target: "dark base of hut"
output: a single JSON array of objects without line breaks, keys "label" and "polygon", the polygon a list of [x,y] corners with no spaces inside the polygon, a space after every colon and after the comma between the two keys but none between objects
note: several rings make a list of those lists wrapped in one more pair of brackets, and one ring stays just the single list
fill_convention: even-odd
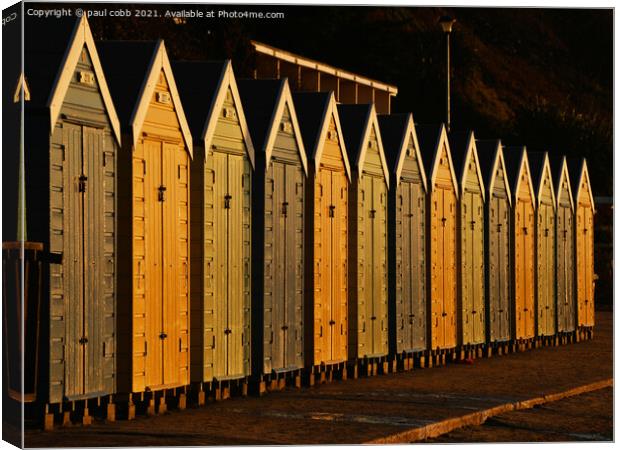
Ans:
[{"label": "dark base of hut", "polygon": [[510,341],[496,341],[486,345],[486,356],[489,357],[496,356],[500,356],[515,352],[516,348],[515,343]]},{"label": "dark base of hut", "polygon": [[115,422],[117,418],[117,401],[116,396],[110,395],[99,397],[65,402],[41,405],[36,403],[27,406],[27,413],[31,418],[35,415],[41,417],[42,427],[45,431],[49,431],[53,430],[55,426],[60,426],[67,427],[79,424],[85,426],[91,425],[94,419],[103,420],[110,422]]},{"label": "dark base of hut", "polygon": [[391,366],[389,357],[387,356],[373,357],[370,358],[366,357],[347,362],[348,374],[350,378],[356,379],[362,376],[370,377],[379,375],[380,374],[384,375],[390,373]]},{"label": "dark base of hut", "polygon": [[456,348],[452,348],[448,349],[440,349],[430,350],[426,352],[426,367],[432,368],[434,366],[444,366],[449,363],[453,362],[457,360],[457,353],[458,353]]},{"label": "dark base of hut", "polygon": [[457,361],[463,363],[469,363],[478,358],[484,357],[487,353],[487,345],[484,343],[480,343],[478,344],[468,344],[462,345],[458,348],[457,355]]},{"label": "dark base of hut", "polygon": [[335,380],[347,380],[348,378],[347,367],[345,362],[339,362],[341,363],[329,364],[325,364],[317,365],[307,369],[303,372],[302,381],[303,384],[311,387],[320,384],[332,383]]},{"label": "dark base of hut", "polygon": [[292,387],[298,389],[302,387],[302,369],[283,372],[274,372],[269,374],[265,374],[256,380],[252,380],[249,387],[251,394],[261,396],[269,392],[281,391],[288,387]]},{"label": "dark base of hut", "polygon": [[592,326],[579,326],[576,332],[576,337],[577,341],[591,340],[594,336],[594,327]]},{"label": "dark base of hut", "polygon": [[426,368],[427,352],[423,350],[419,351],[409,352],[402,352],[391,357],[389,366],[392,373],[415,370],[414,368]]}]

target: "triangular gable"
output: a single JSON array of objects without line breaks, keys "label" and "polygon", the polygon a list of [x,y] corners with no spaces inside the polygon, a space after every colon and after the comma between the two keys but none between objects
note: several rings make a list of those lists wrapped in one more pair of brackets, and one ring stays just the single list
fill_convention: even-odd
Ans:
[{"label": "triangular gable", "polygon": [[486,199],[484,182],[476,148],[476,143],[473,130],[468,133],[466,148],[462,167],[462,171],[460,175],[461,194],[463,194],[465,190],[467,169],[470,158],[473,158],[480,188],[483,198],[483,202]]},{"label": "triangular gable", "polygon": [[534,191],[530,168],[527,156],[527,152],[525,147],[523,147],[517,172],[516,177],[516,182],[514,187],[515,197],[519,196],[518,195],[521,179],[521,175],[524,169],[527,171],[527,175],[529,189],[531,195],[532,205],[535,209],[537,199],[536,195]]},{"label": "triangular gable", "polygon": [[359,157],[355,165],[360,168],[358,176],[361,178],[362,174],[362,169],[368,148],[368,142],[372,130],[374,130],[378,145],[378,150],[386,183],[389,189],[389,171],[384,151],[375,108],[371,103],[365,123],[359,150],[357,153]]},{"label": "triangular gable", "polygon": [[560,165],[560,173],[556,182],[556,201],[558,205],[561,199],[562,191],[562,185],[564,180],[566,180],[567,186],[567,190],[571,207],[574,211],[575,206],[569,172],[567,162],[565,156],[562,155]]},{"label": "triangular gable", "polygon": [[53,130],[58,119],[63,102],[73,76],[74,70],[68,70],[68,68],[75,68],[79,60],[82,50],[85,45],[88,51],[99,87],[102,98],[104,102],[110,123],[119,145],[121,141],[120,124],[104,74],[87,18],[83,17],[77,22],[54,83],[47,104],[50,110],[50,130]]},{"label": "triangular gable", "polygon": [[593,211],[595,211],[595,206],[593,194],[591,189],[591,185],[589,176],[589,172],[587,168],[587,163],[585,158],[582,159],[580,174],[578,179],[578,183],[576,187],[575,203],[577,203],[581,192],[583,181],[585,181],[587,186],[588,193]]},{"label": "triangular gable", "polygon": [[176,114],[178,118],[184,140],[190,157],[193,158],[193,143],[191,134],[182,105],[170,63],[163,40],[159,40],[157,44],[147,71],[146,76],[133,112],[130,121],[134,146],[136,144],[146,116],[152,96],[162,70],[165,75],[171,95]]},{"label": "triangular gable", "polygon": [[228,89],[230,89],[237,112],[242,134],[246,147],[247,153],[253,168],[255,167],[255,153],[254,148],[246,118],[244,112],[231,61],[227,60],[216,90],[212,103],[209,108],[209,113],[202,133],[202,137],[204,141],[205,157],[206,158],[214,136],[219,116],[219,112],[223,106]]},{"label": "triangular gable", "polygon": [[495,144],[495,148],[493,152],[493,160],[490,171],[490,176],[487,183],[485,187],[490,198],[492,194],[492,190],[494,185],[497,172],[498,165],[499,165],[504,176],[504,184],[510,205],[512,205],[512,200],[511,189],[509,181],[509,176],[504,158],[501,141],[497,140]]},{"label": "triangular gable", "polygon": [[553,178],[550,164],[547,152],[544,153],[542,166],[540,168],[541,173],[537,177],[538,182],[537,191],[537,205],[540,205],[540,203],[543,191],[544,182],[545,176],[549,181],[549,188],[552,194],[552,200],[554,208],[555,210],[556,206],[556,197],[553,182]]},{"label": "triangular gable", "polygon": [[329,98],[322,116],[321,123],[317,137],[313,154],[313,158],[315,162],[315,170],[318,170],[330,122],[333,117],[337,131],[337,135],[345,168],[349,181],[351,181],[351,170],[342,131],[336,103],[333,91],[330,91]]},{"label": "triangular gable", "polygon": [[291,91],[289,86],[288,79],[284,78],[281,84],[281,87],[273,114],[265,143],[266,165],[268,168],[270,161],[274,144],[279,130],[279,126],[286,107],[287,107],[290,115],[294,133],[294,137],[298,148],[299,154],[306,176],[308,175],[307,158],[298,120],[293,102]]},{"label": "triangular gable", "polygon": [[416,155],[416,160],[418,164],[420,174],[423,182],[424,190],[427,191],[427,182],[423,159],[421,153],[417,135],[412,114],[408,112],[407,117],[405,130],[403,134],[398,155],[398,160],[395,173],[396,177],[396,185],[400,184],[400,179],[404,164],[404,162],[409,141],[411,139],[413,140],[414,148]]},{"label": "triangular gable", "polygon": [[433,155],[433,160],[431,164],[430,178],[431,188],[431,192],[432,192],[439,165],[440,158],[439,157],[440,154],[445,148],[447,156],[453,185],[456,196],[459,197],[458,181],[457,180],[451,155],[451,152],[446,129],[444,124],[441,124],[440,130],[434,150]]},{"label": "triangular gable", "polygon": [[[509,179],[503,154],[502,145],[500,141],[498,141],[497,158],[498,162],[501,166],[501,169],[504,175],[504,182],[506,189],[507,195],[509,200],[509,204],[512,205],[512,194],[509,183]],[[493,186],[495,179],[496,170],[494,170],[491,180],[491,187]]]},{"label": "triangular gable", "polygon": [[24,101],[30,101],[30,92],[29,87],[27,81],[24,76],[23,71],[19,77],[17,83],[14,93],[13,100],[14,104],[20,102],[22,95],[22,88],[23,90]]}]

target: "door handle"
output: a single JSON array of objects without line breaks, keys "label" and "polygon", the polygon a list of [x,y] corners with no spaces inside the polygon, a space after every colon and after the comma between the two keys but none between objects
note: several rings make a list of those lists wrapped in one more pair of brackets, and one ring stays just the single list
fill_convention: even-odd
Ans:
[{"label": "door handle", "polygon": [[224,334],[227,335],[232,333],[232,330],[230,328],[226,328],[224,331]]},{"label": "door handle", "polygon": [[227,193],[224,197],[224,208],[226,209],[230,209],[230,201],[232,198],[232,196],[228,194]]},{"label": "door handle", "polygon": [[284,331],[288,330],[288,326],[287,325],[283,325],[281,329]]},{"label": "door handle", "polygon": [[287,217],[288,202],[286,202],[286,201],[282,203],[282,215],[285,217]]},{"label": "door handle", "polygon": [[323,335],[323,328],[321,324],[320,329],[320,337],[324,336]]},{"label": "door handle", "polygon": [[329,217],[333,218],[335,214],[335,205],[329,205]]},{"label": "door handle", "polygon": [[165,201],[165,194],[166,188],[164,185],[160,185],[158,189],[158,201],[162,202]]},{"label": "door handle", "polygon": [[376,214],[376,210],[373,209],[369,211],[369,218],[374,219]]},{"label": "door handle", "polygon": [[84,336],[80,338],[78,342],[82,345],[86,345],[84,344],[88,343],[88,338]]},{"label": "door handle", "polygon": [[83,174],[77,179],[79,180],[79,184],[78,188],[79,192],[86,192],[86,182],[88,178],[88,177]]},{"label": "door handle", "polygon": [[147,353],[148,346],[147,348],[147,343],[145,340],[144,345],[144,356],[146,356],[148,352]]},{"label": "door handle", "polygon": [[335,324],[336,322],[334,320],[330,320],[329,323],[330,326]]},{"label": "door handle", "polygon": [[212,349],[215,349],[216,347],[216,337],[214,334],[212,337]]},{"label": "door handle", "polygon": [[167,338],[167,334],[163,332],[161,333],[160,333],[159,337],[162,341],[163,340]]},{"label": "door handle", "polygon": [[443,312],[442,315],[442,317],[446,317],[448,314],[445,312]]}]

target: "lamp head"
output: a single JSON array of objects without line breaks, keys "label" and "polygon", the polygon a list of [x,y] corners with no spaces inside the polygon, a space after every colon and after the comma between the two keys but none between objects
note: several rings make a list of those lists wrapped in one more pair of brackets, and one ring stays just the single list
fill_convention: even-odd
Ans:
[{"label": "lamp head", "polygon": [[443,16],[439,19],[439,23],[444,33],[451,33],[453,25],[453,24],[457,21],[449,16]]}]

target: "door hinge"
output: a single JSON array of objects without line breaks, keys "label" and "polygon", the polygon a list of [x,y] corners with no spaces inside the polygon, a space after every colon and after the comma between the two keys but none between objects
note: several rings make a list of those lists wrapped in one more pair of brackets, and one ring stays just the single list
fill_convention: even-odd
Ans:
[{"label": "door hinge", "polygon": [[233,197],[229,194],[226,194],[224,197],[224,209],[230,209],[230,201],[232,198]]},{"label": "door hinge", "polygon": [[160,339],[163,340],[167,338],[167,334],[163,332],[161,332],[159,336]]},{"label": "door hinge", "polygon": [[83,174],[79,176],[79,192],[86,192],[86,182],[88,178],[88,177]]},{"label": "door hinge", "polygon": [[271,331],[270,344],[273,344],[274,340],[274,333],[275,332]]},{"label": "door hinge", "polygon": [[158,201],[162,202],[165,201],[165,194],[166,188],[164,185],[160,185],[158,189]]},{"label": "door hinge", "polygon": [[86,336],[82,336],[79,340],[80,341],[78,341],[80,345],[86,345],[84,344],[88,343],[88,338]]},{"label": "door hinge", "polygon": [[215,349],[216,345],[216,338],[214,334],[212,337],[212,349]]},{"label": "door hinge", "polygon": [[148,346],[147,348],[147,343],[145,340],[144,345],[144,356],[146,356],[148,352],[147,353]]},{"label": "door hinge", "polygon": [[282,215],[287,218],[288,202],[283,202],[282,205]]},{"label": "door hinge", "polygon": [[335,214],[334,212],[335,210],[335,205],[329,205],[329,217],[333,218]]},{"label": "door hinge", "polygon": [[321,324],[320,329],[320,337],[324,336],[323,335],[323,328]]}]

